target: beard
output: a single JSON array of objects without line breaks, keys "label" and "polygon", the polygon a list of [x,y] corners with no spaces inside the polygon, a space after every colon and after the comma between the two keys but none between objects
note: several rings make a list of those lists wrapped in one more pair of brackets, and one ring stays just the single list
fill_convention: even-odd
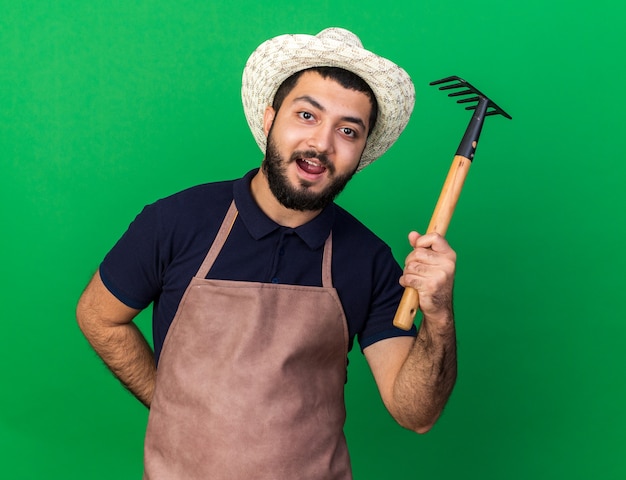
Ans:
[{"label": "beard", "polygon": [[[319,154],[313,151],[295,151],[287,161],[280,155],[270,130],[267,141],[266,154],[262,164],[262,168],[267,178],[271,192],[285,208],[301,211],[316,211],[321,210],[334,201],[337,196],[345,187],[356,171],[343,175],[335,176],[335,168],[325,154]],[[302,179],[299,186],[292,186],[289,182],[286,171],[287,166],[300,158],[316,158],[329,174],[331,182],[322,192],[316,193],[310,190],[312,184]]]}]

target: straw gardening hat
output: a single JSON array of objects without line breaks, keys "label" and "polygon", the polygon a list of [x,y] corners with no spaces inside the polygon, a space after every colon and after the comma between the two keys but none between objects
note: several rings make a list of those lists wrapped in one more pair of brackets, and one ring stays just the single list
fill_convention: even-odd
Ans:
[{"label": "straw gardening hat", "polygon": [[408,74],[396,64],[365,49],[357,36],[348,30],[337,28],[328,28],[314,36],[305,34],[283,35],[265,41],[251,54],[244,69],[242,81],[242,98],[244,111],[248,124],[259,147],[265,153],[266,139],[263,129],[263,117],[266,107],[272,103],[277,90],[283,81],[298,71],[321,66],[339,67],[354,73],[363,79],[370,87],[376,96],[379,110],[377,122],[369,137],[358,168],[360,170],[384,154],[397,139],[406,126],[413,110],[415,93],[413,84]]}]

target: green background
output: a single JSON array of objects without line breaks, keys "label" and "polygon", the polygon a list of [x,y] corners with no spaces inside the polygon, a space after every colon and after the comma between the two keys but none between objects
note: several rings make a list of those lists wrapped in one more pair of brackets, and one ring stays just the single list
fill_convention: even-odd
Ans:
[{"label": "green background", "polygon": [[[365,46],[398,62],[414,77],[417,106],[405,133],[387,155],[358,175],[338,200],[391,245],[400,262],[408,252],[407,231],[425,229],[452,157],[470,115],[427,82],[450,75],[463,76],[498,102],[514,118],[490,117],[447,237],[459,256],[456,290],[460,378],[442,418],[431,432],[421,437],[398,428],[383,408],[368,369],[358,349],[351,353],[347,431],[356,479],[405,478],[470,479],[626,479],[626,405],[624,297],[625,141],[626,8],[623,1],[476,0],[470,3],[423,0],[294,3],[221,0],[138,1],[0,0],[0,143],[1,313],[0,476],[9,479],[139,479],[146,412],[107,372],[80,334],[73,318],[76,299],[106,252],[145,204],[194,184],[237,177],[260,163],[261,156],[246,126],[239,95],[241,72],[249,53],[266,38],[285,33],[316,33],[328,26],[341,26],[357,32]],[[149,332],[149,314],[138,321]]]}]

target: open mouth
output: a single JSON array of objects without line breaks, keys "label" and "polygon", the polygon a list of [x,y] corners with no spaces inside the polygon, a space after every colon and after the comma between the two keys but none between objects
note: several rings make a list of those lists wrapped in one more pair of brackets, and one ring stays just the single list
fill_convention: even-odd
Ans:
[{"label": "open mouth", "polygon": [[318,175],[323,173],[326,171],[326,167],[325,167],[316,159],[299,158],[295,160],[297,164],[300,169],[305,172],[312,175]]}]

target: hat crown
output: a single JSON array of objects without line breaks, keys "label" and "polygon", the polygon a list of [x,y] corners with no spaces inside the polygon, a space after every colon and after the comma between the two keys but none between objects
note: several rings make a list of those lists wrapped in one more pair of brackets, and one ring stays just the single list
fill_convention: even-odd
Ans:
[{"label": "hat crown", "polygon": [[359,48],[363,48],[362,42],[360,40],[355,34],[345,29],[335,27],[331,27],[323,30],[315,36],[324,41],[327,39],[347,45]]}]

